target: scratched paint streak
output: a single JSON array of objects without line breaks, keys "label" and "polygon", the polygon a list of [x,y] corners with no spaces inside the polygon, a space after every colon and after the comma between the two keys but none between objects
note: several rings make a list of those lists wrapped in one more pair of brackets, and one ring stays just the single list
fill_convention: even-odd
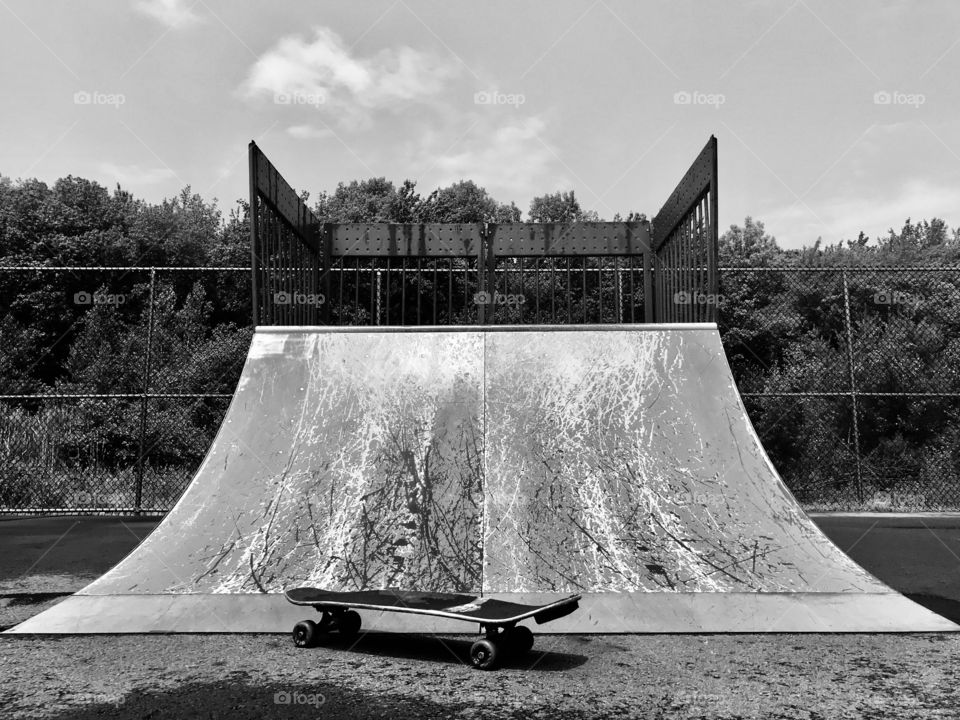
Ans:
[{"label": "scratched paint streak", "polygon": [[494,519],[486,539],[484,590],[510,592],[545,590],[713,592],[736,591],[884,591],[882,586],[824,539],[798,507],[770,467],[747,419],[713,330],[698,331],[501,334],[489,335],[486,400],[488,469],[485,494],[486,512]]},{"label": "scratched paint streak", "polygon": [[241,387],[224,429],[206,461],[186,496],[146,545],[139,562],[121,563],[93,594],[136,578],[137,592],[276,592],[295,584],[314,584],[336,590],[391,586],[422,590],[459,591],[478,588],[481,563],[479,535],[481,425],[480,336],[473,334],[341,335],[292,333],[277,349],[278,335],[265,335],[269,348],[254,345]]},{"label": "scratched paint streak", "polygon": [[[523,332],[451,333],[258,333],[223,427],[182,501],[137,551],[83,593],[275,592],[298,583],[340,590],[384,588],[469,592],[485,591],[802,592],[890,592],[829,543],[803,514],[770,465],[738,397],[715,330]],[[485,514],[486,538],[480,539],[481,506]]]}]

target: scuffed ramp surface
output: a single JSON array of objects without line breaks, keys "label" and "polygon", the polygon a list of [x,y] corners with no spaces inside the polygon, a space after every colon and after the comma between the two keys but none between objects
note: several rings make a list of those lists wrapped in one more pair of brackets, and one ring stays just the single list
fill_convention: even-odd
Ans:
[{"label": "scuffed ramp surface", "polygon": [[[305,611],[285,601],[282,590],[303,585],[341,592],[384,589],[480,594],[507,602],[541,604],[582,591],[581,610],[544,627],[556,632],[890,632],[956,630],[960,628],[892,591],[849,560],[805,517],[767,459],[735,389],[715,325],[530,328],[258,329],[236,395],[208,455],[179,504],[131,555],[89,587],[11,630],[16,633],[213,632],[287,632]],[[449,632],[466,630],[454,621],[393,613],[365,614],[367,629]]]},{"label": "scuffed ramp surface", "polygon": [[429,591],[471,591],[479,587],[480,559],[481,335],[462,333],[350,334],[259,331],[255,336],[237,392],[214,444],[185,495],[153,534],[129,558],[84,590],[83,594],[281,592],[287,586],[306,585],[346,590],[394,586]]},{"label": "scuffed ramp surface", "polygon": [[716,330],[707,328],[663,331],[637,329],[584,332],[489,333],[486,346],[487,428],[485,592],[583,591],[724,592],[890,592],[888,588],[851,561],[808,520],[769,463],[740,400]]}]

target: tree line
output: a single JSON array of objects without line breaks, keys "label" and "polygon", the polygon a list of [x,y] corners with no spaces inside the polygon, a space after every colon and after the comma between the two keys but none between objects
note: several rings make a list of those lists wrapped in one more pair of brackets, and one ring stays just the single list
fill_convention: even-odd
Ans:
[{"label": "tree line", "polygon": [[[843,289],[839,273],[797,274],[792,270],[919,265],[940,267],[960,265],[960,232],[938,218],[906,223],[881,237],[817,242],[801,250],[783,250],[760,222],[749,217],[720,235],[720,265],[754,269],[723,272],[719,313],[725,346],[742,392],[788,393],[820,388],[848,392],[854,355],[853,379],[867,389],[960,392],[960,276],[956,273],[853,273]],[[63,394],[232,393],[250,335],[249,276],[241,272],[158,273],[152,283],[144,271],[0,271],[0,393],[8,395]],[[0,177],[0,266],[216,267],[249,265],[249,206],[242,200],[226,211],[185,187],[176,197],[150,204],[117,186],[111,192],[96,182],[70,176],[53,183]],[[37,454],[57,473],[63,487],[94,489],[106,469],[130,467],[140,455],[141,404],[133,398],[109,403],[84,400],[55,410],[49,402],[5,400],[0,418],[0,451],[6,458],[0,474],[0,502],[14,503],[42,492],[35,485]],[[383,177],[341,183],[331,192],[301,196],[322,220],[336,222],[560,222],[602,220],[595,211],[584,210],[573,191],[542,194],[531,201],[525,218],[515,201],[501,202],[469,180],[421,194],[410,179],[397,185]],[[894,398],[865,400],[861,407],[860,444],[870,485],[887,491],[910,478],[918,492],[937,481],[954,490],[960,471],[957,403],[946,398],[924,402]],[[778,466],[799,494],[821,499],[832,486],[849,486],[853,429],[848,397],[788,405],[774,398],[750,400],[751,414]],[[225,406],[220,400],[191,402],[151,399],[146,428],[150,467],[171,486],[157,490],[158,502],[168,502],[185,479],[183,468],[200,461]],[[54,444],[40,448],[41,428],[55,428]],[[152,327],[150,369],[144,361],[147,325]],[[623,220],[643,220],[645,215],[630,211]],[[854,332],[847,338],[847,314]],[[758,272],[768,266],[785,272]]]}]

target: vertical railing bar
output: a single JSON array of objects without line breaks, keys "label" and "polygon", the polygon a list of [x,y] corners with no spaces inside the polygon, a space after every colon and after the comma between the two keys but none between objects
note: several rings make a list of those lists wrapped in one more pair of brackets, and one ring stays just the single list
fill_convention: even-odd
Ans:
[{"label": "vertical railing bar", "polygon": [[550,278],[551,310],[551,324],[556,324],[556,294],[557,290],[556,285],[556,258],[549,258]]},{"label": "vertical railing bar", "polygon": [[405,326],[405,308],[406,304],[405,300],[406,294],[406,273],[407,257],[405,256],[400,257],[401,263],[401,326]]},{"label": "vertical railing bar", "polygon": [[357,314],[359,319],[360,312],[359,314],[360,282],[360,256],[358,255],[355,259],[354,288],[354,308],[353,312]]},{"label": "vertical railing bar", "polygon": [[[705,289],[701,287],[699,273],[700,266],[699,257],[699,223],[700,201],[698,200],[692,209],[691,214],[690,247],[690,268],[691,286],[696,295],[705,295]],[[702,308],[706,306],[705,303],[698,303],[692,310],[692,320],[695,322],[701,322]]]},{"label": "vertical railing bar", "polygon": [[339,259],[338,288],[338,307],[337,324],[342,326],[344,315],[343,308],[345,276],[345,259],[342,255]]},{"label": "vertical railing bar", "polygon": [[[710,294],[710,289],[708,279],[708,259],[706,249],[706,235],[704,229],[705,225],[706,205],[706,196],[699,205],[698,212],[698,260],[699,264],[698,279],[698,283],[703,289],[704,293]],[[710,314],[709,308],[707,308],[700,314],[700,321],[704,322],[709,320]],[[719,298],[713,298],[715,304]]]},{"label": "vertical railing bar", "polygon": [[[519,259],[519,290],[518,297],[525,297],[524,288],[525,290],[524,275],[524,258],[522,255]],[[522,324],[524,319],[524,303],[519,303],[519,323]]]},{"label": "vertical railing bar", "polygon": [[376,296],[375,283],[379,283],[379,276],[375,275],[377,258],[373,257],[370,261],[370,271],[369,275],[370,293],[370,312],[369,312],[372,324],[376,325],[379,324],[375,314]]},{"label": "vertical railing bar", "polygon": [[617,324],[622,324],[622,278],[620,274],[619,260],[619,256],[614,256],[613,260],[615,281],[614,288],[614,304],[616,308],[614,319]]},{"label": "vertical railing bar", "polygon": [[663,322],[669,322],[673,319],[671,305],[669,296],[672,291],[672,281],[671,248],[671,241],[668,235],[666,246],[664,248],[664,283]]},{"label": "vertical railing bar", "polygon": [[[642,256],[641,271],[641,279],[643,292],[644,312],[644,323],[649,324],[655,322],[655,306],[654,308],[656,283],[655,274],[655,257],[652,244],[645,248]],[[631,279],[632,297],[633,295],[633,273],[631,273]],[[635,298],[632,302],[635,306]]]},{"label": "vertical railing bar", "polygon": [[603,302],[603,284],[604,258],[603,256],[599,256],[596,261],[597,267],[597,272],[598,308],[598,323],[604,323]]},{"label": "vertical railing bar", "polygon": [[438,266],[439,260],[435,258],[432,259],[433,271],[432,304],[433,318],[433,325],[437,326],[437,294],[438,272]]},{"label": "vertical railing bar", "polygon": [[391,300],[391,258],[388,254],[386,258],[385,269],[385,290],[383,294],[384,322],[385,325],[391,325],[390,314]]},{"label": "vertical railing bar", "polygon": [[587,257],[583,255],[582,272],[582,306],[583,308],[582,321],[585,325],[588,321],[587,306]]},{"label": "vertical railing bar", "polygon": [[[289,246],[284,237],[285,228],[282,221],[278,220],[276,224],[278,241],[281,253],[281,285],[283,292],[287,293],[288,300],[290,299],[289,295],[291,288],[291,282],[289,274]],[[292,302],[288,302],[284,308],[283,320],[283,324],[288,325],[292,324],[291,312],[292,306]]]},{"label": "vertical railing bar", "polygon": [[692,269],[693,265],[692,248],[693,239],[692,232],[693,213],[690,213],[685,220],[684,224],[685,230],[684,235],[684,256],[683,261],[684,271],[684,283],[688,292],[691,294],[691,304],[686,308],[685,315],[686,321],[690,322],[694,320],[694,303],[696,299],[693,297],[694,289],[694,285]]},{"label": "vertical railing bar", "polygon": [[[679,278],[678,283],[681,288],[681,292],[685,292],[689,293],[689,287],[687,275],[688,262],[687,255],[689,239],[688,237],[690,217],[688,212],[684,217],[680,225],[680,235],[678,249]],[[689,303],[679,308],[681,314],[680,317],[683,322],[689,321],[691,308],[693,301],[692,296]]]},{"label": "vertical railing bar", "polygon": [[454,258],[450,257],[448,261],[448,274],[447,311],[446,324],[452,324],[452,302],[453,288]]},{"label": "vertical railing bar", "polygon": [[[296,272],[297,290],[309,294],[309,288],[306,281],[306,276],[304,272],[305,258],[304,244],[298,238],[294,237],[291,239],[296,249]],[[302,303],[298,302],[296,307],[297,321],[297,326],[303,326],[309,324],[309,316],[310,306],[307,301]],[[308,302],[311,298],[305,298]]]},{"label": "vertical railing bar", "polygon": [[270,324],[275,325],[280,324],[280,318],[278,306],[276,302],[278,280],[276,267],[278,262],[278,251],[275,227],[275,219],[271,210],[268,209],[266,214],[269,233],[269,276],[270,292],[268,296],[268,301],[270,305]]},{"label": "vertical railing bar", "polygon": [[534,275],[535,305],[535,324],[540,325],[540,258],[538,255],[534,260]]}]

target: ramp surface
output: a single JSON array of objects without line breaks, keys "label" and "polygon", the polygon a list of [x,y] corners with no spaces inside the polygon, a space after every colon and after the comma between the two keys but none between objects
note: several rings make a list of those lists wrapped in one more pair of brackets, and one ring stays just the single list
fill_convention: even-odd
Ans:
[{"label": "ramp surface", "polygon": [[[898,594],[859,567],[831,543],[802,512],[767,458],[743,408],[714,325],[476,328],[274,328],[257,330],[234,400],[207,457],[182,498],[153,534],[115,568],[71,598],[16,627],[11,632],[125,632],[284,631],[304,614],[282,597],[284,588],[311,586],[339,592],[384,589],[473,594],[533,605],[549,603],[561,594],[582,593],[581,611],[552,623],[548,630],[579,632],[934,631],[960,628]],[[414,616],[365,616],[365,627],[411,630],[464,630],[452,621]]]}]

